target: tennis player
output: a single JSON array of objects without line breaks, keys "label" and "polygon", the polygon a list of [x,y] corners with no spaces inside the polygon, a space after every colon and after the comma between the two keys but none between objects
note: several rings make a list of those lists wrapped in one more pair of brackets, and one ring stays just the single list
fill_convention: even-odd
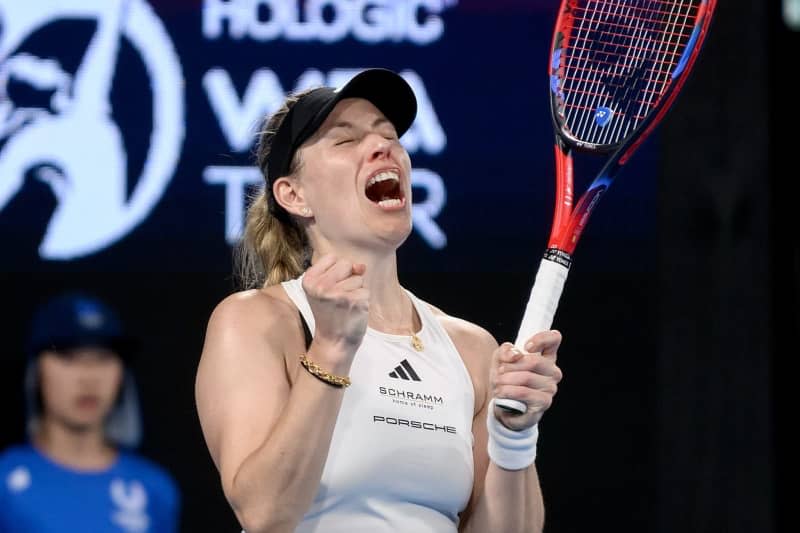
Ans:
[{"label": "tennis player", "polygon": [[[245,288],[221,300],[210,316],[196,379],[196,400],[203,432],[227,498],[246,533],[276,532],[375,533],[531,532],[543,529],[544,506],[535,464],[539,420],[550,406],[562,374],[555,360],[562,336],[554,330],[532,336],[521,353],[510,343],[499,344],[484,328],[452,316],[417,297],[399,283],[396,251],[411,233],[411,163],[399,137],[412,125],[418,107],[412,90],[400,75],[386,69],[367,69],[339,89],[321,87],[289,96],[280,110],[266,120],[258,140],[257,160],[266,184],[250,205],[239,257]],[[494,397],[514,398],[527,404],[527,412],[516,415],[493,405]]]}]

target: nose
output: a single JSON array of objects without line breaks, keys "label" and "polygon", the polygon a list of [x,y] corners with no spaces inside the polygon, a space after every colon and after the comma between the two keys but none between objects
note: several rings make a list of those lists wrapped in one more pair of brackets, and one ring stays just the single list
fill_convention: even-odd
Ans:
[{"label": "nose", "polygon": [[370,142],[369,149],[370,150],[369,157],[370,161],[380,160],[389,156],[391,149],[391,142],[387,139],[380,135],[374,134]]}]

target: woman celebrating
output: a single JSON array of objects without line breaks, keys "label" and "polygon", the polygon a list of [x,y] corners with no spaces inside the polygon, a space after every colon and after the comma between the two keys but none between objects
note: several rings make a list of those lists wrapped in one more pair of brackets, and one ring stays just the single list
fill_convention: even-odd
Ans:
[{"label": "woman celebrating", "polygon": [[[537,424],[552,401],[562,374],[555,362],[561,335],[553,330],[531,337],[523,354],[507,342],[500,346],[485,329],[448,315],[418,298],[399,283],[396,252],[411,232],[411,163],[398,138],[413,124],[417,106],[413,92],[400,75],[382,68],[362,71],[338,91],[324,86],[288,97],[282,108],[266,121],[258,141],[258,161],[266,186],[250,206],[239,258],[248,288],[227,297],[211,313],[196,380],[196,401],[205,439],[220,476],[224,492],[246,533],[275,532],[537,532],[543,528],[544,510],[535,464]],[[528,406],[524,414],[509,413],[491,403],[494,396],[520,400]]]}]

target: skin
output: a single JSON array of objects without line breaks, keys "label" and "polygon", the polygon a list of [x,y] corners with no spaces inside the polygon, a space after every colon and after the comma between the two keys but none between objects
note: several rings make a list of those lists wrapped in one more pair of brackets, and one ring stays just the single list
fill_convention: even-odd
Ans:
[{"label": "skin", "polygon": [[[220,473],[223,491],[247,533],[293,531],[316,494],[345,389],[329,387],[300,367],[297,355],[306,351],[297,310],[279,284],[231,295],[219,303],[210,317],[196,379],[196,398],[200,421],[209,451]],[[389,333],[407,334],[420,329],[420,320],[397,278],[396,250],[411,233],[411,163],[392,126],[372,104],[359,98],[340,101],[316,134],[298,151],[300,163],[295,175],[279,178],[272,187],[277,202],[304,225],[315,254],[302,282],[315,318],[316,332],[307,356],[332,374],[347,375],[368,326]],[[535,465],[514,472],[501,469],[488,459],[486,417],[491,396],[517,399],[528,403],[528,412],[515,417],[497,408],[493,414],[511,429],[524,429],[537,423],[552,401],[562,374],[555,360],[562,336],[555,330],[534,335],[526,353],[517,352],[509,342],[500,346],[486,330],[431,307],[457,348],[471,376],[475,394],[473,430],[475,481],[469,504],[461,514],[460,532],[534,532],[543,528],[544,509]],[[405,204],[386,210],[368,199],[364,191],[369,177],[386,168],[398,172]],[[315,413],[313,425],[304,414]]]},{"label": "skin", "polygon": [[102,469],[111,464],[117,455],[115,449],[107,443],[104,434],[104,421],[113,408],[122,382],[123,364],[115,352],[103,347],[81,347],[62,353],[47,350],[41,354],[38,362],[39,380],[42,403],[42,415],[33,439],[35,445],[44,453],[61,464],[84,470]]}]

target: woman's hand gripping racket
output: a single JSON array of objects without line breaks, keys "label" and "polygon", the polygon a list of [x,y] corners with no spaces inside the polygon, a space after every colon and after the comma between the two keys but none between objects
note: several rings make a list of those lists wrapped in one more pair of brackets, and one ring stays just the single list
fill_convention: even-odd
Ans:
[{"label": "woman's hand gripping racket", "polygon": [[[555,133],[556,201],[548,247],[540,264],[515,342],[517,348],[525,352],[524,344],[533,334],[550,328],[571,264],[572,254],[593,210],[619,170],[662,119],[687,77],[701,48],[715,8],[716,0],[562,0],[553,35],[549,69],[551,114]],[[601,170],[577,202],[573,204],[573,150],[608,158]],[[518,400],[498,399],[496,404],[508,410],[524,412],[527,406]]]}]

